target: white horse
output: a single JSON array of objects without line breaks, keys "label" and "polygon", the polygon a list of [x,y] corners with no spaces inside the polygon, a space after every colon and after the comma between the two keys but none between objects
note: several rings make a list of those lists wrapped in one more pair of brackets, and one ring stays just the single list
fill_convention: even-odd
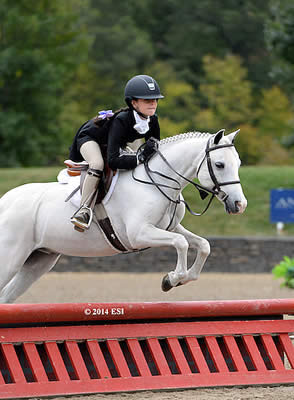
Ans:
[{"label": "white horse", "polygon": [[[230,214],[240,214],[246,209],[247,202],[242,190],[238,174],[240,160],[233,143],[237,131],[225,136],[223,130],[214,135],[207,133],[187,133],[159,141],[159,153],[151,158],[148,165],[152,171],[159,171],[160,174],[151,173],[158,186],[138,182],[134,178],[144,181],[151,181],[143,165],[139,165],[134,171],[120,171],[116,185],[111,196],[104,205],[106,211],[119,240],[128,251],[149,247],[172,246],[177,250],[177,263],[174,271],[169,272],[164,279],[162,288],[166,291],[173,287],[198,279],[201,270],[210,252],[210,247],[208,241],[188,231],[180,224],[185,212],[185,206],[182,200],[181,191],[189,183],[186,181],[197,177],[201,185],[213,193],[224,203],[226,211]],[[71,202],[65,202],[68,192],[68,185],[53,183],[33,183],[20,186],[6,193],[0,200],[0,303],[13,302],[30,287],[33,282],[53,268],[61,255],[88,257],[109,256],[120,253],[106,239],[100,228],[94,221],[88,231],[81,233],[74,230],[70,218],[76,209]],[[187,253],[189,247],[198,251],[191,268],[187,268]]]}]

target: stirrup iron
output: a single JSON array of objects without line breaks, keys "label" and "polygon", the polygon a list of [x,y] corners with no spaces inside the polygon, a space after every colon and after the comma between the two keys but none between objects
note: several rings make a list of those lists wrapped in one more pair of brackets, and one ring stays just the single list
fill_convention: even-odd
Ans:
[{"label": "stirrup iron", "polygon": [[[83,205],[75,212],[71,218],[71,222],[75,225],[76,230],[82,232],[86,229],[89,229],[93,219],[93,210],[89,207],[85,205]],[[89,219],[88,223],[84,223],[75,218],[76,216],[81,210],[85,210],[88,214],[89,215]]]}]

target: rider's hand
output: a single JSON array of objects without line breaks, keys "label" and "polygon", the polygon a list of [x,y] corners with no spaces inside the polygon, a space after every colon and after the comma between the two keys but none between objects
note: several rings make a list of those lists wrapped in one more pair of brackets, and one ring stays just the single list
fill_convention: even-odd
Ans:
[{"label": "rider's hand", "polygon": [[147,142],[138,150],[138,154],[137,155],[139,163],[143,163],[149,159],[155,154],[158,149],[158,140],[152,137],[147,140]]}]

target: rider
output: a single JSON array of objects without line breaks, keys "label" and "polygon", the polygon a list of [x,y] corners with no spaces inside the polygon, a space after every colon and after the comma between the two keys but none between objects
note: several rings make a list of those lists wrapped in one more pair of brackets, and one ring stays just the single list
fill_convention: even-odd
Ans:
[{"label": "rider", "polygon": [[[89,166],[83,187],[80,208],[71,218],[71,222],[78,228],[83,230],[88,229],[91,221],[90,216],[96,200],[98,185],[103,172],[104,164],[103,158],[101,152],[101,146],[107,145],[107,163],[112,170],[120,169],[124,169],[128,170],[133,169],[156,151],[156,142],[148,139],[152,137],[158,140],[160,139],[160,129],[157,117],[155,113],[157,108],[158,99],[163,98],[158,83],[151,77],[147,75],[137,75],[128,81],[125,87],[125,98],[128,108],[122,109],[113,114],[111,110],[99,113],[100,115],[88,121],[81,126],[75,137],[70,150],[70,159],[77,162],[84,160],[88,162]],[[143,137],[147,142],[143,151],[139,156],[135,153],[123,153],[121,150],[126,147],[127,143],[132,142]],[[107,117],[102,126],[100,121]]]}]

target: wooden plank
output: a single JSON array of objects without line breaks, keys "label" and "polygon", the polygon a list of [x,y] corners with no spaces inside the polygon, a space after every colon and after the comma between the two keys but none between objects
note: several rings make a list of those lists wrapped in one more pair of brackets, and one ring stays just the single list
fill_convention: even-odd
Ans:
[{"label": "wooden plank", "polygon": [[4,344],[3,342],[2,347],[3,355],[4,355],[8,367],[13,380],[16,383],[26,383],[26,379],[14,348],[13,344],[8,343]]},{"label": "wooden plank", "polygon": [[161,375],[171,375],[171,372],[167,362],[157,338],[148,338],[147,341],[148,345],[154,361],[158,370]]},{"label": "wooden plank", "polygon": [[141,376],[147,377],[151,377],[152,376],[149,368],[142,350],[138,340],[136,339],[127,339],[127,344],[131,353],[133,357],[133,359]]},{"label": "wooden plank", "polygon": [[181,374],[189,374],[192,372],[191,371],[188,364],[178,340],[178,338],[174,337],[172,338],[168,338],[167,341],[172,354],[176,364]]},{"label": "wooden plank", "polygon": [[197,367],[197,368],[201,374],[210,374],[210,371],[207,364],[200,347],[198,340],[194,337],[187,337],[186,340],[189,350],[194,361]]},{"label": "wooden plank", "polygon": [[80,352],[77,342],[73,341],[65,341],[65,346],[66,348],[71,362],[78,379],[81,380],[85,381],[90,380],[89,374],[84,361]]},{"label": "wooden plank", "polygon": [[246,335],[242,337],[253,364],[258,372],[267,372],[267,369],[263,360],[261,356],[258,348],[252,335]]},{"label": "wooden plank", "polygon": [[294,369],[294,349],[293,344],[288,334],[286,333],[282,334],[280,334],[279,337],[280,341],[287,356],[287,357],[292,369]]},{"label": "wooden plank", "polygon": [[24,343],[23,345],[26,356],[27,356],[27,360],[29,364],[34,377],[37,382],[48,382],[48,378],[36,347],[35,343]]},{"label": "wooden plank", "polygon": [[61,381],[66,382],[70,380],[67,370],[64,364],[64,362],[61,356],[57,343],[53,342],[45,342],[44,346],[48,357],[52,366],[55,376],[58,381]]},{"label": "wooden plank", "polygon": [[131,374],[126,361],[123,353],[117,340],[107,340],[107,345],[113,361],[118,372],[120,377],[131,377]]},{"label": "wooden plank", "polygon": [[278,351],[271,335],[261,335],[261,339],[264,346],[272,364],[275,370],[279,370],[283,371],[285,368],[282,360]]},{"label": "wooden plank", "polygon": [[106,362],[98,342],[94,340],[88,340],[87,342],[87,346],[91,359],[98,374],[101,379],[107,379],[111,378],[111,374],[109,370]]},{"label": "wooden plank", "polygon": [[228,368],[218,344],[216,338],[212,336],[209,336],[205,338],[209,351],[210,355],[218,371],[224,373],[228,372]]},{"label": "wooden plank", "polygon": [[225,344],[234,364],[237,371],[240,372],[248,372],[247,368],[240,351],[238,347],[234,336],[224,336],[223,338]]}]

